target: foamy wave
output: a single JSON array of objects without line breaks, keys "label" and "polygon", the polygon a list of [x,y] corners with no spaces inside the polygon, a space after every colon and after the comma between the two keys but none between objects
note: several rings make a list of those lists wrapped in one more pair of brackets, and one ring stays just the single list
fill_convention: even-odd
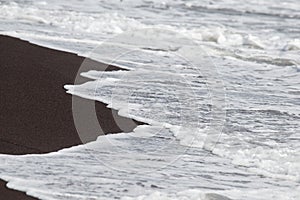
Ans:
[{"label": "foamy wave", "polygon": [[296,50],[294,51],[299,50],[300,50],[300,39],[295,39],[293,40],[288,42],[288,43],[284,48],[284,50],[290,50],[288,51]]},{"label": "foamy wave", "polygon": [[138,27],[142,27],[141,23],[131,18],[126,17],[114,12],[99,14],[89,14],[72,11],[65,10],[62,12],[59,10],[55,11],[55,10],[40,9],[34,6],[28,7],[25,5],[20,5],[14,2],[9,4],[0,5],[1,12],[0,14],[0,18],[12,21],[17,20],[15,21],[22,22],[39,23],[44,24],[50,26],[62,28],[66,31],[70,31],[80,33],[102,33],[111,33],[115,34]]},{"label": "foamy wave", "polygon": [[277,178],[282,179],[286,179],[298,182],[300,181],[300,162],[299,158],[300,156],[298,150],[289,148],[276,147],[270,147],[268,148],[259,146],[261,147],[249,148],[245,147],[244,149],[234,150],[226,150],[226,148],[220,148],[216,147],[213,152],[218,155],[230,158],[233,164],[239,166],[244,166],[248,170],[252,172],[260,174],[265,176]]}]

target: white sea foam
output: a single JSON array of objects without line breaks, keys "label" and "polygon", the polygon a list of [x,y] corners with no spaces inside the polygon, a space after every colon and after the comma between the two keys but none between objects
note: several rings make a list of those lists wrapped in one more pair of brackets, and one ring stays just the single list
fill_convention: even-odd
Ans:
[{"label": "white sea foam", "polygon": [[295,39],[289,42],[288,43],[285,47],[284,49],[287,50],[300,50],[300,39]]},{"label": "white sea foam", "polygon": [[[218,193],[202,193],[204,192],[198,189],[189,189],[191,190],[186,190],[171,194],[163,193],[159,192],[155,192],[151,194],[147,195],[142,195],[138,197],[135,198],[125,197],[121,199],[128,200],[154,200],[158,199],[167,200],[228,200],[232,199],[224,195],[229,194],[231,194],[233,198],[236,197],[240,199],[242,195],[242,198],[249,199],[250,196],[252,200],[263,199],[288,199],[290,198],[283,193],[288,191],[276,191],[268,189],[264,189],[258,190],[248,191],[247,194],[241,194],[239,190],[234,190],[222,191]],[[260,195],[263,195],[259,197],[261,198],[255,198]],[[295,196],[296,199],[299,196]]]},{"label": "white sea foam", "polygon": [[[195,76],[197,70],[188,74],[184,72],[186,65],[181,65],[182,68],[178,67],[176,72],[172,73],[165,73],[166,67],[162,69],[153,66],[149,72],[141,66],[136,67],[133,71],[108,72],[106,73],[91,71],[82,75],[96,80],[84,84],[79,86],[67,86],[68,92],[72,94],[107,103],[110,107],[120,110],[123,115],[144,121],[151,124],[157,122],[172,124],[171,129],[175,137],[179,140],[182,145],[197,147],[202,147],[206,141],[208,132],[205,128],[205,122],[201,121],[208,117],[209,109],[205,112],[205,106],[209,105],[207,94],[207,85],[203,85],[199,76]],[[244,97],[239,95],[239,99],[233,99],[228,95],[234,106],[240,110],[236,117],[240,116],[244,111],[246,117],[245,122],[255,116],[257,119],[261,118],[266,123],[258,122],[262,126],[266,126],[261,131],[250,128],[240,127],[241,131],[230,128],[227,133],[223,133],[221,140],[226,140],[225,144],[222,142],[212,151],[218,155],[230,158],[235,165],[248,167],[248,170],[254,171],[263,175],[279,178],[284,178],[298,181],[300,177],[298,172],[300,166],[298,151],[299,146],[291,140],[287,144],[275,142],[265,144],[263,139],[266,134],[277,134],[278,130],[274,127],[267,130],[269,119],[265,119],[263,115],[270,115],[274,120],[282,118],[288,118],[293,119],[293,112],[296,118],[294,122],[297,124],[297,120],[299,113],[298,109],[294,110],[286,109],[284,105],[277,105],[266,108],[265,106],[259,111],[260,104],[264,104],[264,100],[260,103],[255,99],[252,101],[248,99],[249,94]],[[254,88],[253,94],[248,87],[248,93],[255,95],[259,94],[260,98],[266,98],[267,103],[272,101],[272,98],[278,99],[281,97],[276,97],[276,91],[271,95],[263,95],[261,92],[266,90],[269,84],[267,79],[259,91],[256,90],[260,88]],[[157,102],[169,102],[167,107],[160,113],[161,107]],[[292,72],[288,70],[281,70],[280,78]],[[173,104],[169,101],[175,98],[178,100],[178,104]],[[255,76],[251,68],[247,70],[250,76]],[[254,107],[258,110],[247,110],[247,107]],[[275,72],[274,67],[267,71]],[[236,137],[230,130],[239,134]],[[265,146],[257,146],[257,143],[267,145]],[[222,69],[228,73],[230,69]],[[261,71],[256,75],[261,77]],[[185,73],[187,77],[180,78]],[[286,81],[292,81],[289,76]],[[230,120],[235,120],[234,114]],[[232,80],[227,80],[229,85]],[[127,102],[125,108],[123,102]],[[135,105],[130,107],[131,102]],[[293,96],[289,96],[291,101]],[[126,112],[121,110],[126,108]],[[280,103],[283,104],[287,99]],[[251,64],[254,66],[260,64]],[[243,120],[239,119],[241,124]],[[271,73],[268,77],[272,77]],[[142,81],[139,77],[143,77]],[[277,92],[280,94],[281,90]],[[249,100],[242,100],[246,98]],[[244,106],[239,107],[240,104]],[[255,126],[255,124],[249,126]]]}]

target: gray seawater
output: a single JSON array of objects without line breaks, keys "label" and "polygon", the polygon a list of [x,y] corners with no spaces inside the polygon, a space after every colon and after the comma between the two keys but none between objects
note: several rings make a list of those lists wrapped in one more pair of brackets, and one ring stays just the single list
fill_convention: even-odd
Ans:
[{"label": "gray seawater", "polygon": [[0,1],[0,33],[18,37],[40,45],[77,53],[100,61],[111,62],[129,71],[103,72],[91,71],[80,74],[92,80],[80,85],[65,85],[67,93],[107,103],[109,107],[119,110],[119,114],[148,123],[135,129],[132,133],[104,136],[91,143],[43,155],[28,155],[22,156],[0,155],[0,178],[9,182],[8,186],[42,199],[240,199],[300,199],[300,59],[300,4],[296,0],[284,1],[254,1],[242,2],[233,0],[191,1],[128,1],[99,1],[84,0],[80,1]]}]

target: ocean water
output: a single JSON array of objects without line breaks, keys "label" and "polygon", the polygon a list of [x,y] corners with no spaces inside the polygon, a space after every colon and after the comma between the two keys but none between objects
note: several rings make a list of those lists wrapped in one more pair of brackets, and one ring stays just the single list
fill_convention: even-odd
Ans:
[{"label": "ocean water", "polygon": [[[281,1],[261,1],[251,0],[243,3],[235,0],[187,1],[183,0],[165,1],[148,0],[98,1],[87,0],[69,1],[0,1],[0,33],[18,37],[40,45],[72,52],[121,67],[125,70],[110,72],[88,71],[78,75],[90,78],[88,82],[81,84],[65,85],[66,93],[106,103],[109,107],[118,110],[119,114],[149,124],[139,126],[131,133],[101,136],[94,142],[43,155],[26,155],[22,156],[0,155],[0,178],[8,181],[8,187],[23,191],[41,199],[205,199],[209,200],[244,199],[262,200],[266,199],[295,200],[300,199],[300,27],[300,5],[297,0]],[[79,113],[82,108],[75,104],[72,108]],[[80,137],[85,140],[85,133],[79,132]]]}]

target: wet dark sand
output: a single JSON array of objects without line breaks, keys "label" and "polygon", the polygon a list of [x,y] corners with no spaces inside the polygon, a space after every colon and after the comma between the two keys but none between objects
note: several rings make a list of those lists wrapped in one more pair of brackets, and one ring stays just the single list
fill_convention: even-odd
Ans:
[{"label": "wet dark sand", "polygon": [[[72,108],[72,96],[66,93],[63,87],[66,84],[73,84],[79,68],[85,58],[74,54],[42,47],[14,38],[6,36],[0,36],[0,101],[0,153],[18,155],[22,154],[43,153],[55,151],[82,143],[78,135],[73,121]],[[84,106],[91,107],[95,106],[98,121],[104,133],[114,133],[130,131],[135,127],[138,122],[132,124],[132,120],[116,116],[117,120],[129,125],[125,129],[121,130],[115,122],[116,111],[106,108],[106,105],[101,103],[83,99],[78,97],[73,97],[73,100]],[[11,200],[26,200],[34,199],[20,192],[5,188],[5,182],[0,182],[0,199]],[[119,70],[119,68],[114,66],[110,66],[90,60],[84,60],[89,69],[102,70]],[[91,134],[90,140],[94,140],[101,133],[94,130],[87,129]],[[83,122],[88,127],[91,120],[88,118]],[[79,82],[86,81],[82,77]]]}]

